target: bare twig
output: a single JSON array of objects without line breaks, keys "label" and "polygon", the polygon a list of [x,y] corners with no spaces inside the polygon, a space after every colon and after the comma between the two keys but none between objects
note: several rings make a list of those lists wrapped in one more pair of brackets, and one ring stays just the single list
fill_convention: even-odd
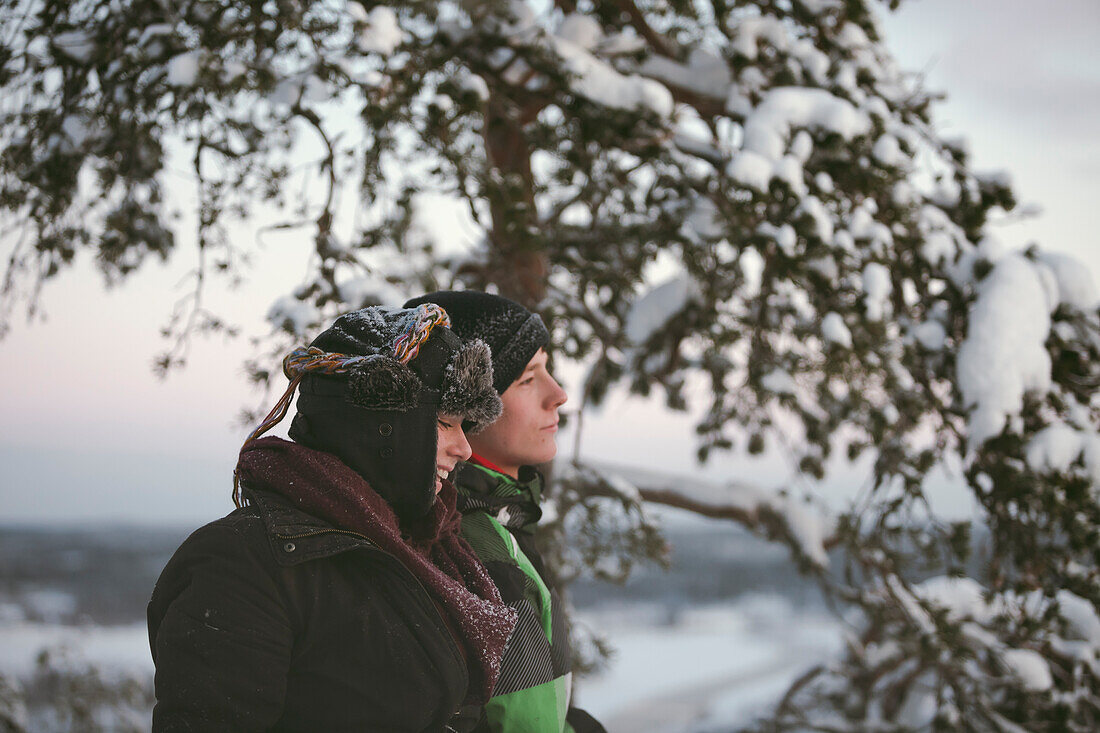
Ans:
[{"label": "bare twig", "polygon": [[671,58],[676,58],[676,50],[672,42],[657,33],[647,22],[644,15],[633,0],[616,0],[616,4],[629,18],[631,24],[640,35],[662,55]]}]

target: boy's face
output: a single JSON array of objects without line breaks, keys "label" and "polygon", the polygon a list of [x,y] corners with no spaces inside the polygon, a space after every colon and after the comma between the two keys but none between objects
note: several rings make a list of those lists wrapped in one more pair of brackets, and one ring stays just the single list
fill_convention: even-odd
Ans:
[{"label": "boy's face", "polygon": [[544,463],[552,459],[556,453],[555,439],[558,427],[558,408],[567,401],[567,395],[546,369],[547,355],[541,347],[529,362],[525,370],[502,394],[503,414],[498,420],[478,434],[470,436],[469,441],[475,453],[496,465],[505,473],[515,477],[520,466]]}]

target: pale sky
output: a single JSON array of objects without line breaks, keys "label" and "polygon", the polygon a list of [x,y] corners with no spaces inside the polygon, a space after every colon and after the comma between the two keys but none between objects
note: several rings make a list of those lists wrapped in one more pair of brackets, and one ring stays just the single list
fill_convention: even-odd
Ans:
[{"label": "pale sky", "polygon": [[[123,287],[105,293],[99,277],[86,260],[47,287],[44,304],[49,320],[29,326],[19,319],[0,347],[0,374],[5,384],[0,400],[0,523],[61,521],[66,523],[120,521],[198,525],[230,510],[231,472],[244,431],[233,422],[238,411],[257,402],[241,373],[248,342],[199,341],[192,350],[189,367],[161,382],[151,376],[152,357],[164,348],[157,334],[175,303],[185,262],[154,266]],[[909,0],[885,23],[889,44],[905,68],[927,70],[930,87],[949,93],[937,116],[941,131],[968,138],[976,169],[1010,171],[1021,202],[1042,207],[1039,219],[997,227],[999,237],[1013,247],[1036,241],[1046,248],[1074,254],[1100,274],[1100,43],[1100,4],[1093,0]],[[668,416],[634,400],[612,399],[599,415],[586,418],[584,455],[679,472],[695,471],[712,479],[736,478],[774,487],[790,476],[773,465],[719,459],[700,470],[694,467],[694,436],[689,418]],[[238,293],[217,295],[215,303],[256,333],[272,298],[292,288],[303,273],[309,245],[304,234],[270,240],[250,282]],[[845,471],[831,482],[830,490],[848,496],[859,477]],[[558,438],[564,457],[572,456],[572,434],[568,429]]]}]

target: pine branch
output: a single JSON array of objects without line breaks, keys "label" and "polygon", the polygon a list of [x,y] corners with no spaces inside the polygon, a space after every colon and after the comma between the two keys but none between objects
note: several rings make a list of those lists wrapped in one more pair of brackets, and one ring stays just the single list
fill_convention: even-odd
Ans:
[{"label": "pine branch", "polygon": [[666,57],[671,58],[677,58],[676,49],[672,42],[660,35],[650,26],[641,10],[633,0],[616,0],[616,5],[630,18],[630,23],[635,29],[657,52]]}]

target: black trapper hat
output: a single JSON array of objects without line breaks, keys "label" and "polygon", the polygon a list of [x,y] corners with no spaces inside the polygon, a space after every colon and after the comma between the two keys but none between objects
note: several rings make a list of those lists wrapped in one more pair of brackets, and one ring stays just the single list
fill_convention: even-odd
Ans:
[{"label": "black trapper hat", "polygon": [[501,414],[501,402],[493,387],[489,348],[482,341],[462,341],[448,328],[448,315],[438,306],[426,305],[415,308],[367,307],[341,316],[306,348],[295,350],[284,363],[284,371],[300,389],[296,413],[288,434],[296,442],[335,455],[359,474],[404,518],[423,517],[434,501],[436,423],[439,412],[460,415],[468,432],[475,432],[495,420]]}]

